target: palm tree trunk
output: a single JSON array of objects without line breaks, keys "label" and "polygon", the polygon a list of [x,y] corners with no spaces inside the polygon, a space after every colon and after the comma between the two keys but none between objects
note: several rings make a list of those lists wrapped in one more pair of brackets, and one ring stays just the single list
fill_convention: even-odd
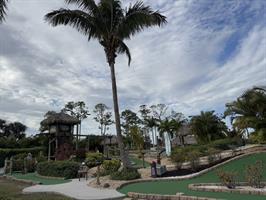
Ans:
[{"label": "palm tree trunk", "polygon": [[114,63],[109,64],[111,72],[112,89],[113,97],[114,111],[115,117],[115,121],[117,136],[118,144],[120,152],[120,156],[123,163],[123,165],[125,168],[129,168],[130,166],[130,165],[129,161],[128,156],[124,148],[124,146],[122,138],[121,129],[120,118],[118,102],[117,91],[116,81],[115,72]]}]

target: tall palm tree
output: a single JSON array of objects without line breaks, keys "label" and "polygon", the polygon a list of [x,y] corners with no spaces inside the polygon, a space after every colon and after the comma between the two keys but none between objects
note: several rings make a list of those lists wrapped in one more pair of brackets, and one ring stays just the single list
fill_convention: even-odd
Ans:
[{"label": "tall palm tree", "polygon": [[7,6],[7,4],[9,0],[0,0],[0,23],[2,23],[5,19],[6,12]]},{"label": "tall palm tree", "polygon": [[98,4],[96,4],[95,0],[64,0],[68,4],[76,4],[79,9],[73,10],[60,8],[45,15],[45,20],[54,26],[61,25],[69,25],[75,28],[80,32],[88,37],[88,40],[96,38],[104,49],[107,62],[110,68],[112,85],[113,99],[117,136],[120,152],[121,159],[125,168],[129,167],[128,157],[124,149],[122,138],[120,122],[119,108],[115,72],[115,60],[118,54],[126,54],[128,58],[128,65],[130,65],[131,60],[131,56],[129,48],[124,42],[124,40],[129,39],[137,33],[143,31],[145,28],[153,26],[160,26],[166,23],[166,17],[162,15],[157,11],[153,11],[149,6],[146,6],[140,1],[130,6],[126,9],[121,8],[121,0],[100,0]]}]

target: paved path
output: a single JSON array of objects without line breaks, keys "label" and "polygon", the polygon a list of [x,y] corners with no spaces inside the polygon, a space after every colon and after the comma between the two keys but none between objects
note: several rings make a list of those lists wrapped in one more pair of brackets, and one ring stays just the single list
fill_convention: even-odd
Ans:
[{"label": "paved path", "polygon": [[[52,185],[36,185],[22,189],[24,193],[43,192],[52,192],[62,194],[69,197],[80,200],[94,200],[113,199],[123,199],[121,198],[125,196],[115,190],[107,189],[98,189],[87,186],[88,182],[84,180],[78,181],[78,179],[73,179],[71,182],[62,184]],[[92,182],[93,179],[88,180]]]}]

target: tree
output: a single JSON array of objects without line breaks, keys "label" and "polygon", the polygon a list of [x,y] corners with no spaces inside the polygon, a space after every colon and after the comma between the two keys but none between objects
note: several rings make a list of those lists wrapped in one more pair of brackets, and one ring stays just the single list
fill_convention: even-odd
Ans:
[{"label": "tree", "polygon": [[128,135],[129,133],[130,128],[134,126],[139,125],[141,121],[139,117],[138,117],[136,113],[128,109],[124,110],[121,114],[121,118],[122,122],[121,124],[123,129],[124,134]]},{"label": "tree", "polygon": [[[76,149],[77,151],[78,147],[79,134],[81,134],[81,122],[82,120],[87,118],[90,115],[88,109],[83,101],[79,101],[75,102],[71,101],[70,103],[69,101],[61,111],[62,112],[66,113],[72,116],[77,118],[80,122],[79,123],[79,127],[77,124],[76,135]],[[80,132],[79,130],[80,128]]]},{"label": "tree", "polygon": [[165,143],[166,153],[169,157],[171,153],[171,144],[170,139],[172,138],[173,134],[173,129],[171,119],[170,121],[167,117],[166,119],[162,120],[159,125],[158,128],[160,135],[163,139]]},{"label": "tree", "polygon": [[184,136],[180,130],[183,126],[187,125],[187,120],[183,114],[181,113],[177,113],[179,112],[172,111],[171,114],[171,120],[170,122],[171,126],[170,124],[173,134],[174,134],[178,137],[182,146],[184,146]]},{"label": "tree", "polygon": [[154,118],[159,120],[161,121],[163,116],[166,114],[168,107],[164,104],[156,104],[158,105],[154,105],[150,106],[150,108],[152,112]]},{"label": "tree", "polygon": [[5,19],[6,12],[7,8],[7,4],[9,0],[0,0],[0,23],[2,23]]},{"label": "tree", "polygon": [[25,132],[27,128],[27,126],[19,122],[14,122],[8,123],[4,120],[0,119],[0,137],[12,137],[17,140],[19,140],[23,138],[25,138],[26,135]]},{"label": "tree", "polygon": [[45,20],[54,26],[61,25],[69,25],[75,28],[80,32],[88,37],[88,40],[96,38],[104,49],[106,57],[106,60],[110,68],[111,76],[114,108],[116,127],[117,137],[119,146],[121,159],[125,168],[129,167],[130,163],[129,164],[128,156],[125,151],[122,139],[119,109],[117,90],[115,71],[115,60],[118,54],[126,54],[128,58],[128,65],[130,65],[131,60],[131,56],[129,48],[124,42],[124,40],[129,39],[137,33],[143,31],[144,28],[155,26],[160,26],[166,23],[166,17],[162,15],[157,11],[153,11],[149,6],[146,6],[140,1],[130,6],[126,9],[121,8],[121,0],[100,0],[97,5],[94,0],[64,0],[68,4],[76,4],[79,9],[73,10],[60,8],[45,15]]},{"label": "tree", "polygon": [[140,156],[144,147],[144,138],[142,134],[141,133],[141,129],[137,126],[135,125],[131,127],[129,133],[130,137],[132,138],[133,142],[138,149]]},{"label": "tree", "polygon": [[266,140],[266,87],[255,87],[250,89],[245,92],[233,102],[226,104],[225,117],[230,116],[233,127],[236,131],[241,133],[245,132],[249,135],[249,131],[253,131],[252,135],[257,136],[263,140]]},{"label": "tree", "polygon": [[[158,125],[158,121],[157,119],[153,117],[148,117],[150,118],[146,118],[144,119],[144,123],[145,127],[147,127],[150,131],[151,129],[152,135],[152,137],[153,147],[155,143],[156,132],[155,134],[156,128]],[[155,132],[154,130],[155,128]]]},{"label": "tree", "polygon": [[199,143],[203,143],[205,144],[210,142],[214,140],[221,139],[226,137],[227,129],[227,127],[220,117],[217,116],[214,112],[215,111],[201,111],[200,115],[196,115],[191,117],[190,124],[192,133],[195,135]]},{"label": "tree", "polygon": [[110,125],[114,123],[112,119],[112,113],[108,111],[109,109],[105,104],[101,103],[100,103],[96,105],[93,111],[94,112],[96,116],[94,117],[95,121],[99,123],[99,127],[101,135],[102,137],[103,135],[104,147],[104,153],[106,149],[105,146],[106,131],[108,130]]}]

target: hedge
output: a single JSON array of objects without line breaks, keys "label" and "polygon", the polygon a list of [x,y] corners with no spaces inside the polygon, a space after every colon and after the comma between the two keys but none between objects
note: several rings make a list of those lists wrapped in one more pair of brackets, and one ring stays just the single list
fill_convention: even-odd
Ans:
[{"label": "hedge", "polygon": [[51,162],[45,161],[47,162],[41,162],[37,164],[37,173],[40,175],[44,176],[59,177],[63,177],[67,179],[75,178],[77,177],[80,164],[78,162],[70,161],[49,161]]},{"label": "hedge", "polygon": [[38,156],[38,155],[40,151],[44,151],[45,149],[45,147],[35,147],[31,148],[27,148],[11,149],[4,149],[0,148],[0,167],[3,167],[4,165],[5,160],[6,158],[10,159],[10,157],[15,156],[15,155],[25,153],[25,154],[30,153],[35,157]]}]

